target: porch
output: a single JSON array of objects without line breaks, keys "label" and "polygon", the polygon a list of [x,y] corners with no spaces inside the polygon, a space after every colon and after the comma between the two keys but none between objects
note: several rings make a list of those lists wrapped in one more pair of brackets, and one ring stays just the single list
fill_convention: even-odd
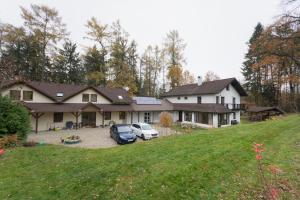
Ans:
[{"label": "porch", "polygon": [[61,104],[34,103],[26,103],[25,105],[29,110],[31,114],[31,122],[34,132],[44,131],[48,130],[67,129],[78,129],[82,127],[104,127],[109,125],[113,123],[132,123],[132,113],[130,105],[118,105],[96,104],[89,103],[85,104],[77,104],[73,103]]}]

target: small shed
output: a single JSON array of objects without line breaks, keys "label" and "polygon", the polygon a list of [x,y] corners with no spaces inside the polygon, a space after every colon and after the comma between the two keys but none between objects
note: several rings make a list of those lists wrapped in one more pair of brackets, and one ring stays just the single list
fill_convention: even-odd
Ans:
[{"label": "small shed", "polygon": [[249,116],[249,120],[254,121],[262,121],[271,118],[273,116],[278,116],[284,114],[284,111],[277,107],[267,107],[253,106],[249,108],[248,109],[247,111]]}]

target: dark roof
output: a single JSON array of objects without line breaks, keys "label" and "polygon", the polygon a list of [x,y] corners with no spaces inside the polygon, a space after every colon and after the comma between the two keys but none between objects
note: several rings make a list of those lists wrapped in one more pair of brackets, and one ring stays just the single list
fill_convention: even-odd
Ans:
[{"label": "dark roof", "polygon": [[256,113],[269,111],[273,111],[278,112],[282,114],[284,114],[284,111],[277,107],[265,107],[257,106],[253,106],[247,109],[249,110],[246,111]]},{"label": "dark roof", "polygon": [[[83,85],[62,84],[52,83],[43,82],[31,81],[22,81],[18,80],[20,81],[10,81],[5,84],[4,87],[5,88],[9,87],[16,84],[24,84],[34,89],[48,97],[53,100],[57,102],[62,102],[66,100],[87,89],[93,89],[100,94],[106,98],[111,102],[115,104],[128,104],[132,102],[132,100],[128,95],[127,91],[121,88],[96,87]],[[63,93],[63,97],[56,97],[57,93]],[[119,98],[120,94],[123,98],[121,99]]]},{"label": "dark roof", "polygon": [[100,111],[132,111],[132,107],[130,105],[114,104],[103,104],[83,103],[28,103],[23,102],[24,106],[28,108],[31,112],[75,112],[84,111],[85,108],[89,106],[93,106],[94,107]]},{"label": "dark roof", "polygon": [[207,113],[230,113],[233,112],[224,106],[225,105],[219,104],[200,104],[192,103],[194,104],[188,103],[176,103],[174,104],[173,105],[173,109],[178,111],[182,110],[183,111],[195,111]]},{"label": "dark roof", "polygon": [[172,96],[187,95],[185,96],[194,95],[195,95],[216,94],[220,92],[230,84],[234,87],[241,96],[247,96],[247,94],[238,81],[234,78],[227,78],[229,79],[224,79],[206,82],[203,82],[202,85],[198,86],[198,84],[191,84],[180,86],[177,87],[164,94],[163,96],[167,97]]}]

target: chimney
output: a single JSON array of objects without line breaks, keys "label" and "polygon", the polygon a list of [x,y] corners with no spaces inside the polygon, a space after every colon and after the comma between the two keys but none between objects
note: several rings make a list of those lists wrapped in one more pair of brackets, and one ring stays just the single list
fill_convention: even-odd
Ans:
[{"label": "chimney", "polygon": [[198,76],[198,80],[197,84],[198,86],[202,85],[202,77],[200,76]]}]

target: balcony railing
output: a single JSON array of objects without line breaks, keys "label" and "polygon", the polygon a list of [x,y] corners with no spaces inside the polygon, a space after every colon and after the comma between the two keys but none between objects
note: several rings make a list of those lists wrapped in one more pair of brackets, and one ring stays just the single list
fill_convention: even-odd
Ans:
[{"label": "balcony railing", "polygon": [[232,110],[245,110],[245,104],[224,104],[225,107]]}]

